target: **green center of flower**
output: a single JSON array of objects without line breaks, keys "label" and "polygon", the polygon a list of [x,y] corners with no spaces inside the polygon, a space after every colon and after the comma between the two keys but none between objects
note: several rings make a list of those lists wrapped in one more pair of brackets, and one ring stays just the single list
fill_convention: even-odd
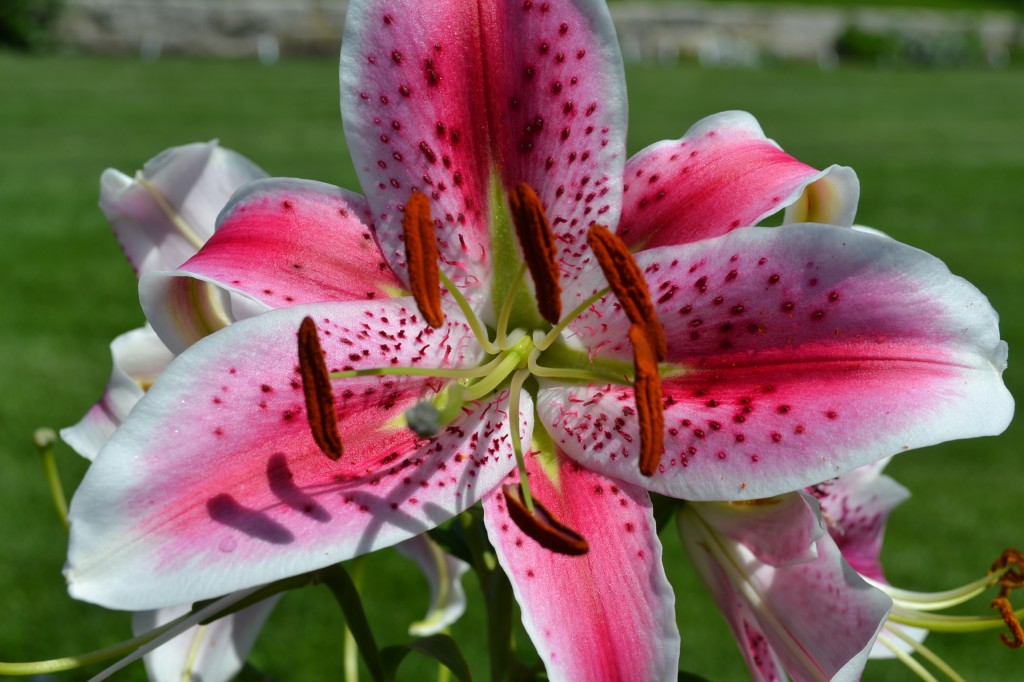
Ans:
[{"label": "green center of flower", "polygon": [[[658,362],[665,358],[666,342],[642,274],[625,245],[603,226],[592,224],[587,240],[610,285],[589,297],[564,316],[561,309],[560,268],[556,258],[555,239],[539,197],[533,189],[522,182],[508,192],[508,211],[524,258],[505,290],[493,331],[486,328],[463,293],[440,268],[434,222],[427,197],[415,190],[404,207],[403,222],[410,289],[423,317],[432,327],[441,328],[445,320],[441,294],[442,286],[461,311],[485,356],[475,368],[382,367],[328,373],[311,318],[304,321],[299,336],[299,356],[311,432],[320,449],[333,460],[343,455],[329,382],[363,376],[425,376],[448,379],[448,386],[432,399],[422,401],[405,413],[406,426],[419,437],[430,437],[461,416],[465,403],[482,400],[508,390],[511,444],[520,473],[520,485],[503,487],[511,517],[526,534],[553,551],[574,555],[587,552],[586,540],[561,523],[530,494],[519,416],[523,390],[536,396],[537,382],[528,384],[532,377],[571,383],[612,383],[634,386],[640,431],[640,471],[649,476],[655,472],[663,450],[663,407]],[[564,343],[562,333],[570,324],[611,291],[631,321],[630,337],[634,350],[634,367],[612,360],[596,360]],[[534,447],[548,463],[556,457],[539,421],[535,419],[536,441],[550,445]],[[534,284],[534,314],[523,313],[521,303],[528,271]]]}]

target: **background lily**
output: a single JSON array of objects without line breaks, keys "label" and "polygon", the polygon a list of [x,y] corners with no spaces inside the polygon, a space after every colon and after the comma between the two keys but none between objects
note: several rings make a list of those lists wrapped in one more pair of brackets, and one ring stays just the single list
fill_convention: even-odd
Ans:
[{"label": "background lily", "polygon": [[[171,349],[189,348],[169,368],[96,460],[73,503],[68,575],[75,596],[127,609],[183,602],[310,570],[418,535],[485,497],[489,530],[523,607],[525,624],[553,678],[674,677],[679,642],[645,488],[694,499],[758,498],[804,487],[900,449],[1002,430],[1013,407],[999,379],[1006,353],[985,298],[934,259],[901,244],[838,227],[808,226],[735,230],[804,197],[808,184],[838,198],[845,184],[787,157],[742,113],[706,120],[681,140],[646,151],[623,177],[625,111],[620,58],[604,5],[583,3],[352,3],[342,58],[343,119],[367,199],[329,187],[294,181],[268,182],[237,194],[210,243],[174,277],[153,274],[142,281],[148,318]],[[652,477],[637,469],[637,425],[622,300],[602,295],[606,282],[583,238],[592,223],[621,224],[628,244],[653,247],[636,255],[667,336],[663,369],[666,451]],[[558,571],[551,552],[542,553],[507,522],[507,498],[498,489],[536,433],[539,453],[523,462],[548,509],[591,535],[592,551]],[[427,198],[438,233],[440,269],[449,280],[439,329],[423,323],[417,303],[407,297],[385,298],[408,285],[402,221],[414,189]],[[564,315],[543,319],[521,268],[505,202],[522,184],[532,189],[553,234],[556,279]],[[320,329],[344,453],[337,462],[326,457],[309,432],[294,334],[307,315]],[[277,308],[190,343],[230,321],[209,306],[187,305],[196,276]],[[544,625],[558,585],[606,586],[624,574],[635,590],[587,590],[594,599],[572,624]],[[406,408],[435,396],[460,408],[438,436],[415,438],[401,416]],[[610,636],[607,622],[636,624],[640,646]],[[702,187],[677,193],[663,177],[687,178],[700,167]],[[687,200],[714,197],[696,224],[688,223]],[[592,511],[617,504],[623,517],[605,524]],[[738,197],[727,192],[740,178],[753,188]],[[338,291],[364,292],[363,301],[339,300]],[[494,325],[494,341],[478,320]],[[656,215],[658,202],[676,210]]]}]

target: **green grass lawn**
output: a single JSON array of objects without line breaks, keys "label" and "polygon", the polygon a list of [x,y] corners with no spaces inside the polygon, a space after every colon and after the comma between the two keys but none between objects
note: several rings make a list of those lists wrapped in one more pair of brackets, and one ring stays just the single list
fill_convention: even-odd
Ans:
[{"label": "green grass lawn", "polygon": [[[60,575],[66,539],[52,509],[30,434],[39,425],[73,424],[99,394],[109,371],[108,343],[113,336],[141,323],[133,276],[96,207],[99,173],[109,165],[130,173],[163,147],[217,137],[276,175],[307,177],[356,188],[337,112],[337,66],[331,61],[291,61],[268,69],[249,62],[164,61],[146,66],[133,60],[0,58],[0,221],[4,233],[0,253],[0,453],[0,535],[5,553],[0,565],[0,660],[24,660],[72,654],[111,644],[128,635],[128,617],[70,601]],[[934,253],[988,294],[1003,317],[1003,335],[1015,352],[1024,346],[1024,71],[902,71],[785,69],[764,71],[703,71],[687,66],[677,68],[633,67],[627,73],[631,99],[630,151],[660,139],[678,137],[696,120],[715,111],[739,107],[757,114],[768,134],[801,159],[821,167],[837,161],[857,168],[864,188],[858,220]],[[1020,509],[1024,479],[1020,456],[1023,431],[1020,420],[1000,438],[950,444],[900,456],[889,469],[916,494],[893,516],[885,556],[892,581],[907,588],[942,589],[979,576],[1006,545],[1024,545]],[[340,677],[341,619],[323,587],[289,595],[271,620],[251,660],[279,680],[320,680]],[[694,577],[672,532],[665,537],[668,573],[676,588],[685,667],[715,680],[742,679],[742,665],[727,631]],[[427,606],[419,575],[389,551],[368,558],[367,607],[381,643],[405,640],[404,626]],[[1009,680],[1024,672],[1024,653],[1007,651],[992,633],[970,636],[933,635],[929,642],[969,679]],[[483,616],[478,602],[454,631],[480,679],[485,679]],[[866,680],[908,680],[912,674],[896,663],[871,663]],[[59,453],[67,486],[72,489],[86,466],[63,446]],[[1005,376],[1013,392],[1021,396],[1024,383],[1015,363]],[[428,667],[409,667],[407,679],[420,679]],[[143,679],[139,666],[119,679]],[[465,580],[472,600],[479,594],[472,579]],[[61,679],[86,679],[74,672]]]}]

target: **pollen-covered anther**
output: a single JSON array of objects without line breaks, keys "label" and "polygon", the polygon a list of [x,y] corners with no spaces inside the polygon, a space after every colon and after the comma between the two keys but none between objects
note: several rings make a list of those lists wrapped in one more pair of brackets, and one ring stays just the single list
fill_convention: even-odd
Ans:
[{"label": "pollen-covered anther", "polygon": [[556,553],[571,556],[585,555],[589,550],[589,546],[585,538],[553,517],[549,511],[538,501],[533,501],[534,510],[532,515],[523,501],[521,485],[517,484],[505,484],[502,488],[509,516],[524,533],[546,549]]},{"label": "pollen-covered anther", "polygon": [[338,429],[330,378],[319,340],[316,326],[311,317],[305,317],[300,325],[298,341],[299,371],[301,375],[308,421],[314,440],[323,453],[333,460],[337,460],[343,455],[343,445]]},{"label": "pollen-covered anther", "polygon": [[429,199],[421,192],[414,190],[406,203],[402,220],[410,285],[414,298],[421,313],[428,324],[437,329],[444,323],[445,318],[441,305],[441,285],[438,267],[439,255],[434,224],[430,211]]},{"label": "pollen-covered anther", "polygon": [[651,476],[657,471],[664,448],[664,411],[662,386],[655,356],[648,337],[643,328],[637,324],[632,324],[628,333],[634,349],[634,394],[638,419],[640,444],[639,469],[644,476]]},{"label": "pollen-covered anther", "polygon": [[1000,633],[1000,639],[1008,648],[1020,648],[1024,647],[1024,629],[1017,618],[1012,605],[1007,597],[1001,596],[994,599],[991,603],[991,607],[999,611],[1003,619],[1010,631],[1010,637],[1005,633]]},{"label": "pollen-covered anther", "polygon": [[657,362],[664,360],[667,354],[667,341],[664,329],[657,315],[647,286],[641,270],[623,241],[604,226],[595,223],[590,226],[587,237],[587,241],[597,260],[613,292],[631,323],[643,327]]},{"label": "pollen-covered anther", "polygon": [[526,183],[519,183],[509,191],[509,207],[519,242],[523,250],[524,259],[534,281],[538,307],[541,316],[551,324],[556,324],[561,316],[561,297],[560,274],[557,261],[553,234],[550,225],[539,198],[535,191]]}]

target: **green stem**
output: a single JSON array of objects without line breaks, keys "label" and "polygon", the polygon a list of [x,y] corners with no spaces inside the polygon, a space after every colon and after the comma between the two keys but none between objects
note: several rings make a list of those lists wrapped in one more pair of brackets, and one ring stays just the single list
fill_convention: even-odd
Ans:
[{"label": "green stem", "polygon": [[[889,617],[894,622],[926,629],[937,632],[965,633],[970,632],[980,632],[1005,627],[1005,622],[1002,617],[992,616],[952,616],[927,613],[895,607]],[[1015,611],[1013,615],[1019,619],[1024,617],[1024,608]]]},{"label": "green stem", "polygon": [[572,322],[584,312],[592,305],[609,293],[610,288],[606,287],[585,300],[576,307],[567,315],[563,317],[537,345],[542,351],[548,349],[560,336],[565,327]]},{"label": "green stem", "polygon": [[897,627],[886,627],[883,632],[902,640],[916,652],[931,663],[954,682],[966,682],[954,669],[928,647]]},{"label": "green stem", "polygon": [[903,663],[921,679],[927,682],[938,682],[938,680],[919,662],[898,646],[889,637],[884,634],[880,634],[878,640],[887,648]]},{"label": "green stem", "polygon": [[34,443],[42,458],[47,478],[49,490],[58,515],[66,530],[69,530],[68,509],[66,498],[60,478],[54,450],[54,445],[57,439],[56,433],[51,428],[41,428],[34,431]]},{"label": "green stem", "polygon": [[519,269],[507,293],[499,315],[495,342],[498,347],[502,347],[506,344],[507,338],[507,330],[515,295],[522,283],[527,268],[525,262]]},{"label": "green stem", "polygon": [[516,372],[513,376],[510,387],[509,408],[510,430],[512,445],[520,475],[521,488],[524,504],[531,516],[534,512],[534,502],[530,492],[527,472],[522,447],[520,428],[520,416],[519,409],[521,392],[526,379],[530,376],[529,370],[523,369]]},{"label": "green stem", "polygon": [[477,338],[482,348],[489,354],[497,354],[502,350],[490,341],[489,336],[473,310],[461,292],[444,272],[440,271],[440,278],[446,288],[453,297],[466,318],[474,334]]},{"label": "green stem", "polygon": [[333,372],[328,375],[333,379],[346,379],[364,376],[414,376],[441,377],[461,379],[466,379],[482,377],[488,375],[497,365],[500,360],[496,358],[487,364],[470,368],[434,368],[412,367],[383,367]]}]

